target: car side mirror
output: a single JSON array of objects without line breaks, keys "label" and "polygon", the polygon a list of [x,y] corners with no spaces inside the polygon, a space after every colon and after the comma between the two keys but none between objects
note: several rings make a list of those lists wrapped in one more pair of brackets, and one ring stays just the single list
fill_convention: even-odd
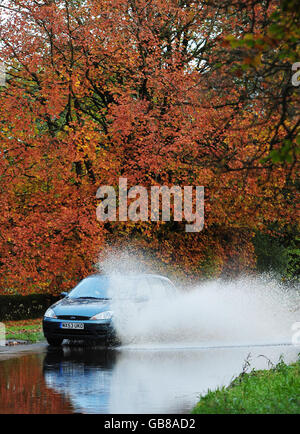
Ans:
[{"label": "car side mirror", "polygon": [[61,294],[64,298],[65,297],[68,295],[68,292],[61,292]]}]

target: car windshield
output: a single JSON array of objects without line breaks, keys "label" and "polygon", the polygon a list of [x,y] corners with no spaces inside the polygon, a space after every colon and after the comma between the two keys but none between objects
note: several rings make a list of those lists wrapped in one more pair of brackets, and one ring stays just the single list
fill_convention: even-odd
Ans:
[{"label": "car windshield", "polygon": [[137,275],[135,276],[113,276],[110,283],[109,294],[111,294],[113,299],[129,299],[133,301],[148,301],[157,299],[157,300],[174,295],[175,291],[174,285],[169,281],[162,278],[146,275]]},{"label": "car windshield", "polygon": [[171,282],[157,278],[151,278],[144,276],[115,276],[95,275],[83,279],[68,295],[68,297],[73,298],[106,299],[127,299],[145,301],[151,299],[158,299],[162,297],[171,296],[175,288]]},{"label": "car windshield", "polygon": [[109,298],[108,294],[109,280],[107,276],[92,276],[82,280],[68,295],[68,297],[73,298],[86,298],[105,299]]}]

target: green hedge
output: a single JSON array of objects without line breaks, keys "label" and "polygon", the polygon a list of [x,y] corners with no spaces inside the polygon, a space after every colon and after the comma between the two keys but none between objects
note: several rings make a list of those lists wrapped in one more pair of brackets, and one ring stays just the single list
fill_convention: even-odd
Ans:
[{"label": "green hedge", "polygon": [[0,321],[31,319],[37,318],[42,316],[47,308],[55,302],[59,300],[62,297],[56,297],[49,294],[32,294],[27,296],[17,295],[0,295]]}]

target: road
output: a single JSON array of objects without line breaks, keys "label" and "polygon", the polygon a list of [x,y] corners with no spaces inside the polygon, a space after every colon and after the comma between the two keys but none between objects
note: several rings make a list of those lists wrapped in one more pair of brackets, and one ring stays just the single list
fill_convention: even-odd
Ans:
[{"label": "road", "polygon": [[220,386],[226,385],[245,368],[266,369],[271,367],[279,361],[281,355],[287,363],[295,362],[300,348],[287,344],[283,344],[219,347],[150,346],[140,347],[128,346],[108,350],[100,347],[84,347],[77,345],[64,345],[59,349],[49,348],[46,343],[6,348],[0,348],[0,413],[109,413],[113,414],[124,413],[188,413],[196,403],[199,396]]}]

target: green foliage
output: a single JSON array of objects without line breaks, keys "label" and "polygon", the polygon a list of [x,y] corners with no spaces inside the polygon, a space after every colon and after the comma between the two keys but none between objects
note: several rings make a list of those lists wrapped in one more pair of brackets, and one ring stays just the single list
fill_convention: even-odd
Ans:
[{"label": "green foliage", "polygon": [[273,237],[267,234],[257,233],[254,239],[255,251],[257,259],[257,270],[260,272],[267,272],[272,271],[279,274],[283,279],[294,280],[299,280],[300,260],[299,237],[294,235],[292,238],[287,240],[287,235],[280,237]]},{"label": "green foliage", "polygon": [[193,410],[193,414],[299,414],[300,410],[300,361],[291,365],[286,365],[281,359],[278,364],[270,370],[264,371],[253,371],[249,373],[244,372],[231,383],[229,387],[222,387],[213,392],[209,391],[199,402]]},{"label": "green foliage", "polygon": [[203,278],[212,278],[218,275],[219,267],[219,259],[212,250],[213,249],[206,249],[204,253],[205,255],[204,259],[200,261],[198,266],[201,271]]},{"label": "green foliage", "polygon": [[[292,144],[291,142],[286,140],[285,142],[284,140],[284,145],[279,149],[275,149],[271,151],[269,155],[273,163],[277,163],[279,162],[283,163],[285,162],[292,163],[293,161],[293,149]],[[296,149],[296,153],[299,153],[299,149]]]},{"label": "green foliage", "polygon": [[58,300],[58,297],[55,297],[48,294],[32,294],[27,296],[17,295],[4,295],[0,296],[0,321],[5,321],[38,318],[42,316],[47,308],[56,301]]}]

